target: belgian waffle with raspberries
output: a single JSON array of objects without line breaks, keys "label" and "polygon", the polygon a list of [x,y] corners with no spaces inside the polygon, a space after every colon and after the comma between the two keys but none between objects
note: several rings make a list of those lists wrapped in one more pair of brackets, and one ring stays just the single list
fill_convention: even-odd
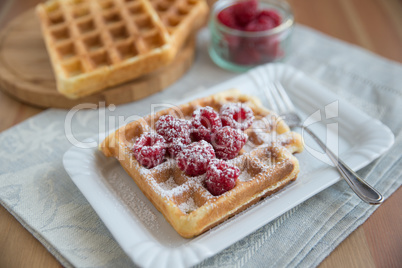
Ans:
[{"label": "belgian waffle with raspberries", "polygon": [[297,133],[291,132],[288,126],[274,113],[262,107],[257,98],[239,93],[237,90],[229,90],[209,97],[198,99],[183,105],[161,111],[130,123],[111,134],[102,142],[99,148],[106,157],[116,157],[122,166],[146,196],[180,235],[189,238],[199,235],[266,197],[278,191],[297,178],[299,167],[298,160],[292,155],[303,150],[301,136]]}]

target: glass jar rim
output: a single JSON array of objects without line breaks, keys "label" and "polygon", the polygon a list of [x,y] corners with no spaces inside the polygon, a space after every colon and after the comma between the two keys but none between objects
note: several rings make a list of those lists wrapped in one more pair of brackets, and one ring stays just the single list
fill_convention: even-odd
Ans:
[{"label": "glass jar rim", "polygon": [[215,23],[216,26],[219,27],[219,30],[222,30],[227,33],[239,36],[250,37],[260,37],[272,35],[280,33],[292,27],[294,23],[294,18],[293,13],[288,3],[284,1],[271,0],[259,1],[259,3],[273,4],[284,11],[286,15],[286,17],[282,23],[276,27],[268,30],[260,31],[253,32],[240,30],[231,28],[221,23],[217,18],[217,13],[239,1],[240,0],[221,0],[216,2],[213,6],[211,14],[212,18],[211,18]]}]

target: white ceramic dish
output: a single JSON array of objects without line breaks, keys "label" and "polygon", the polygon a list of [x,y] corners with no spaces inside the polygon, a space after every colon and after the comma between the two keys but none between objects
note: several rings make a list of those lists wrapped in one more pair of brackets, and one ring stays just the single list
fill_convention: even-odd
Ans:
[{"label": "white ceramic dish", "polygon": [[[141,192],[115,159],[104,157],[96,148],[84,149],[73,147],[64,154],[63,162],[66,170],[125,252],[134,262],[142,267],[188,267],[216,254],[302,202],[340,180],[340,176],[335,169],[317,158],[321,152],[314,152],[317,147],[308,137],[304,137],[308,150],[297,156],[300,162],[301,171],[297,180],[279,192],[194,239],[185,239],[179,236],[170,225]],[[286,65],[270,65],[265,74],[272,80],[281,80],[303,116],[322,113],[325,117],[330,118],[332,124],[325,124],[318,122],[312,125],[314,131],[324,139],[330,140],[336,147],[331,146],[349,166],[356,170],[363,167],[382,154],[393,144],[394,136],[386,126],[355,108],[318,83],[302,73]],[[201,97],[234,87],[263,98],[262,92],[257,89],[249,73],[227,81],[193,97]]]}]

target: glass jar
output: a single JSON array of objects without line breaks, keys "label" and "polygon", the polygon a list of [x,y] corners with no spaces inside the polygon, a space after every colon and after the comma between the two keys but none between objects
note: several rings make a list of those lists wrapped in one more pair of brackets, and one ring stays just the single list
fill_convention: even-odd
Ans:
[{"label": "glass jar", "polygon": [[280,61],[288,54],[290,39],[294,24],[294,19],[293,14],[289,6],[286,2],[278,0],[267,0],[259,1],[259,10],[267,9],[274,10],[282,17],[280,25],[269,30],[251,32],[230,28],[221,23],[217,17],[220,11],[240,1],[236,0],[220,0],[215,3],[212,9],[209,24],[211,39],[209,47],[209,54],[213,61],[220,67],[233,71],[242,72],[261,64]]}]

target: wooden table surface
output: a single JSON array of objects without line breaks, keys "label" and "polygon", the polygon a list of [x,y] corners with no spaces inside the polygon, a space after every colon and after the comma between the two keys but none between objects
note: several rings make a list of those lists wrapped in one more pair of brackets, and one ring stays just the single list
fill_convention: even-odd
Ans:
[{"label": "wooden table surface", "polygon": [[[362,47],[384,57],[395,61],[402,62],[402,0],[289,0],[295,14],[297,22],[311,27],[329,35]],[[400,188],[375,211],[370,218],[347,238],[320,264],[320,268],[337,267],[402,267],[402,210],[400,204],[402,204],[402,189]],[[0,205],[0,267],[58,267],[62,265],[12,216]],[[25,105],[0,92],[0,131],[3,131],[42,111],[41,109]],[[40,0],[0,0],[0,31],[11,20],[20,13],[35,6]]]}]

